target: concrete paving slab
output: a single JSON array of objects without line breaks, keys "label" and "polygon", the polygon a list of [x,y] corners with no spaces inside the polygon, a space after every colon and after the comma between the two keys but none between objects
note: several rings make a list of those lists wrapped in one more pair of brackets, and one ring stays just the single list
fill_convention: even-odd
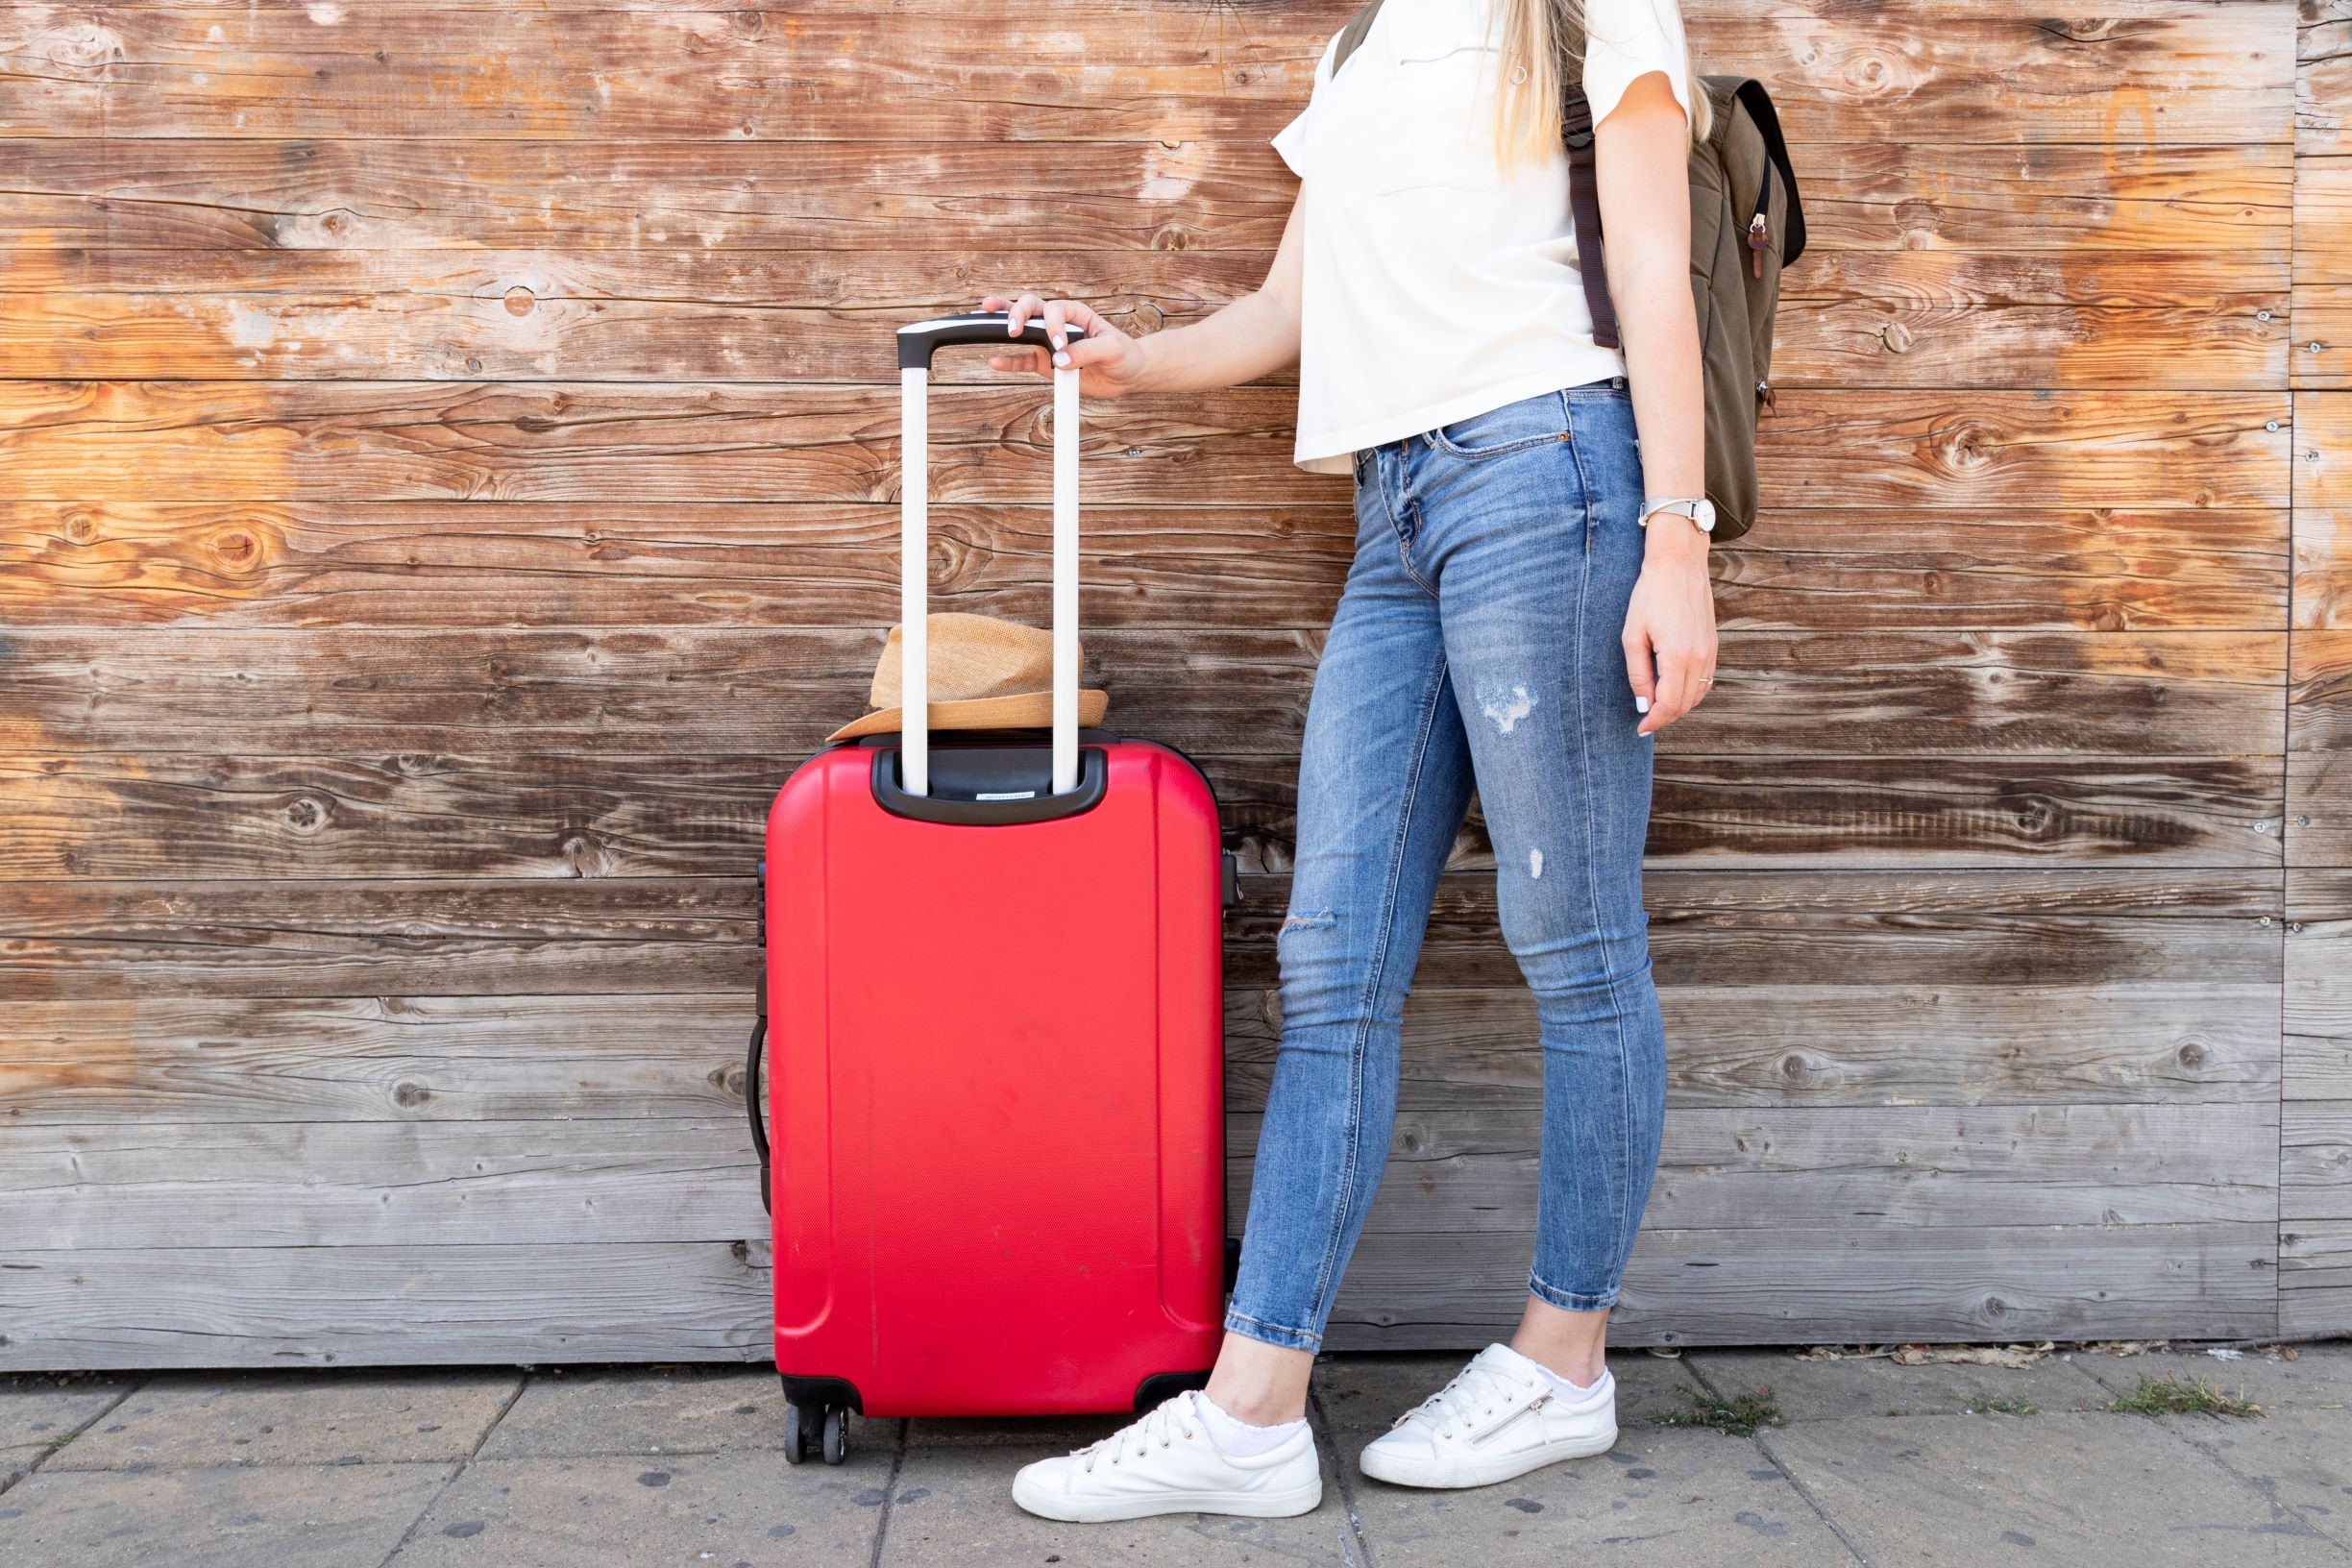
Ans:
[{"label": "concrete paving slab", "polygon": [[[678,1367],[566,1374],[536,1372],[481,1450],[483,1458],[710,1453],[737,1449],[784,1449],[787,1403],[773,1369]],[[889,1423],[868,1424],[853,1418],[853,1441],[895,1443],[895,1428]]]},{"label": "concrete paving slab", "polygon": [[2093,1413],[2052,1413],[2033,1417],[1960,1416],[1805,1422],[1768,1432],[1760,1439],[1877,1568],[2002,1562],[2024,1555],[2075,1568],[2148,1568],[2152,1564],[2217,1561],[2342,1567],[2352,1556],[2152,1419]]},{"label": "concrete paving slab", "polygon": [[2286,1407],[2257,1420],[2197,1415],[2162,1417],[2163,1424],[2256,1485],[2266,1496],[2295,1510],[2307,1522],[2340,1545],[2352,1550],[2352,1409],[2314,1409]]},{"label": "concrete paving slab", "polygon": [[1299,1564],[1361,1566],[1328,1451],[1325,1455],[1325,1496],[1316,1511],[1292,1518],[1258,1520],[1191,1514],[1100,1525],[1075,1525],[1039,1519],[1019,1509],[1009,1497],[1013,1475],[1022,1464],[1067,1450],[1059,1442],[1047,1445],[962,1444],[909,1450],[901,1468],[879,1564],[888,1568],[1029,1568],[1057,1561],[1074,1568],[1171,1568],[1175,1565]]},{"label": "concrete paving slab", "polygon": [[29,1470],[46,1453],[108,1409],[135,1385],[135,1382],[77,1376],[26,1375],[0,1379],[0,1488],[5,1488]]},{"label": "concrete paving slab", "polygon": [[2301,1407],[2328,1409],[2352,1409],[2352,1341],[2297,1346],[2295,1360],[2287,1360],[2278,1350],[2249,1351],[2226,1360],[2196,1352],[2172,1352],[2121,1356],[2077,1353],[2074,1363],[2117,1395],[2131,1391],[2143,1376],[2152,1379],[2200,1379],[2229,1392],[2242,1393],[2268,1409]]},{"label": "concrete paving slab", "polygon": [[418,1523],[393,1560],[394,1568],[644,1568],[649,1564],[714,1564],[721,1568],[790,1568],[799,1564],[867,1562],[880,1523],[893,1457],[891,1447],[869,1447],[839,1466],[789,1464],[778,1451],[745,1451],[667,1458],[629,1456],[477,1459]]},{"label": "concrete paving slab", "polygon": [[100,1422],[48,1460],[44,1469],[108,1469],[142,1465],[180,1468],[231,1464],[346,1464],[462,1458],[473,1451],[522,1382],[518,1373],[382,1372],[353,1370],[296,1373],[165,1374],[152,1380]]},{"label": "concrete paving slab", "polygon": [[1354,1357],[1318,1369],[1318,1392],[1337,1461],[1347,1463],[1358,1515],[1380,1568],[1422,1564],[1553,1564],[1568,1554],[1682,1565],[1845,1563],[1850,1556],[1753,1443],[1704,1430],[1660,1430],[1652,1424],[1659,1414],[1690,1404],[1681,1387],[1697,1384],[1681,1361],[1634,1353],[1609,1358],[1620,1387],[1618,1446],[1607,1456],[1562,1463],[1492,1487],[1441,1493],[1386,1485],[1353,1470],[1360,1449],[1460,1368],[1461,1356]]},{"label": "concrete paving slab", "polygon": [[1359,1519],[1379,1568],[1457,1568],[1463,1563],[1505,1568],[1587,1561],[1674,1565],[1678,1568],[1769,1568],[1779,1563],[1813,1568],[1853,1560],[1800,1493],[1751,1441],[1704,1430],[1622,1428],[1618,1446],[1605,1456],[1557,1464],[1493,1486],[1448,1492],[1415,1490],[1358,1477],[1354,1492]]},{"label": "concrete paving slab", "polygon": [[[1467,1353],[1357,1355],[1322,1362],[1315,1372],[1314,1391],[1336,1436],[1352,1444],[1346,1451],[1350,1460],[1361,1446],[1391,1427],[1396,1418],[1438,1390],[1468,1362]],[[1635,1352],[1611,1355],[1607,1361],[1618,1385],[1618,1417],[1621,1428],[1650,1424],[1666,1411],[1685,1408],[1690,1401],[1680,1388],[1698,1384],[1682,1360]]]},{"label": "concrete paving slab", "polygon": [[455,1469],[454,1462],[309,1466],[231,1466],[175,1470],[60,1471],[44,1467],[0,1497],[0,1560],[51,1568],[379,1568]]},{"label": "concrete paving slab", "polygon": [[1899,1414],[1934,1415],[1984,1409],[1988,1401],[2029,1404],[2042,1412],[2104,1409],[2112,1396],[2106,1388],[2069,1361],[2054,1356],[2024,1369],[1951,1362],[1900,1366],[1884,1358],[1807,1360],[1788,1351],[1692,1351],[1688,1360],[1726,1396],[1768,1385],[1774,1392],[1774,1402],[1789,1421]]}]

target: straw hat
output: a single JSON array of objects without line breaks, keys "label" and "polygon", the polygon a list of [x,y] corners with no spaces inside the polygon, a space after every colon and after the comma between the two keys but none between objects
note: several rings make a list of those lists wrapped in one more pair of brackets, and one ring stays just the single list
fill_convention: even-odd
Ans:
[{"label": "straw hat", "polygon": [[[983,730],[1050,726],[1051,721],[1052,639],[1050,632],[989,616],[962,613],[940,613],[927,616],[929,697],[927,720],[932,730]],[[896,731],[901,727],[901,626],[890,630],[870,689],[870,712],[833,732],[828,743]],[[1107,693],[1084,688],[1078,694],[1078,723],[1083,727],[1099,726],[1107,710]]]}]

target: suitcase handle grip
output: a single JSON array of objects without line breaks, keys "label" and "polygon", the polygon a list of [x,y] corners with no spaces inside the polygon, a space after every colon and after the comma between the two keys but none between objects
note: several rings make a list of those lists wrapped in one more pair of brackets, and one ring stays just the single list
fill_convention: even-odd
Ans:
[{"label": "suitcase handle grip", "polygon": [[[899,330],[902,405],[901,520],[901,789],[918,798],[929,795],[927,645],[928,366],[932,350],[948,343],[1006,342],[1007,315],[987,312],[927,320]],[[1053,527],[1051,590],[1052,616],[1050,794],[1066,796],[1080,787],[1078,735],[1078,539],[1079,370],[1056,368],[1053,374]],[[1046,341],[1041,324],[1026,323],[1021,341]]]},{"label": "suitcase handle grip", "polygon": [[[1005,345],[1016,342],[1049,349],[1054,347],[1043,320],[1032,318],[1016,340],[1007,332],[1010,319],[1008,312],[974,312],[935,318],[899,328],[896,334],[899,369],[931,369],[934,353],[941,347],[972,344]],[[1071,322],[1065,330],[1066,342],[1085,337],[1084,328]]]}]

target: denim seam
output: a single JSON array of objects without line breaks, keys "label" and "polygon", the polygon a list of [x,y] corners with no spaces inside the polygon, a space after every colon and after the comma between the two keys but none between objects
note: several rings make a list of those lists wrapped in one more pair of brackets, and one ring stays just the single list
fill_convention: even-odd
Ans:
[{"label": "denim seam", "polygon": [[1603,1293],[1593,1294],[1565,1289],[1552,1284],[1531,1269],[1530,1286],[1531,1292],[1551,1305],[1566,1311],[1591,1311],[1607,1310],[1616,1304],[1621,1292],[1616,1287]]},{"label": "denim seam", "polygon": [[[1594,773],[1590,750],[1591,717],[1585,710],[1588,681],[1575,681],[1579,710],[1577,729],[1587,827],[1587,853],[1583,856],[1595,935],[1609,986],[1619,1059],[1620,1126],[1629,1131],[1633,1125],[1629,1095],[1630,1053],[1622,995],[1611,943],[1601,906],[1597,854],[1600,843],[1593,795]],[[1594,538],[1597,528],[1595,493],[1574,435],[1573,406],[1569,404],[1571,440],[1568,445],[1576,463],[1585,512],[1585,569],[1580,579],[1574,647],[1583,649],[1591,586]],[[1631,1189],[1630,1136],[1619,1140],[1621,1167],[1614,1240],[1621,1251],[1628,1232],[1627,1199]]]},{"label": "denim seam", "polygon": [[[1314,1332],[1267,1322],[1238,1311],[1229,1307],[1225,1315],[1227,1327],[1239,1324],[1300,1342],[1286,1348],[1297,1348],[1319,1352],[1323,1335]],[[1260,1335],[1244,1335],[1256,1338]],[[1272,1342],[1262,1338],[1261,1342]]]},{"label": "denim seam", "polygon": [[[1379,472],[1380,456],[1376,450],[1373,460],[1383,504],[1397,543],[1400,566],[1408,577],[1433,599],[1436,597],[1436,591],[1416,567],[1411,557],[1409,543],[1394,503],[1390,501],[1386,476]],[[1406,474],[1407,458],[1401,447],[1394,458],[1400,489],[1409,489]],[[1414,518],[1414,538],[1419,536],[1423,521],[1417,502],[1408,493],[1405,505]]]},{"label": "denim seam", "polygon": [[1568,394],[1563,391],[1552,394],[1560,404],[1561,429],[1521,437],[1488,447],[1467,447],[1449,441],[1442,427],[1430,431],[1431,438],[1437,449],[1458,459],[1476,462],[1551,444],[1562,444],[1570,439]]},{"label": "denim seam", "polygon": [[1379,909],[1379,922],[1350,1052],[1350,1105],[1338,1189],[1340,1195],[1311,1299],[1311,1311],[1318,1323],[1328,1321],[1327,1296],[1335,1288],[1335,1273],[1356,1198],[1352,1183],[1361,1153],[1365,1049],[1384,977],[1397,896],[1428,745],[1447,679],[1448,662],[1440,648],[1422,702],[1419,727],[1402,794],[1385,883]]}]

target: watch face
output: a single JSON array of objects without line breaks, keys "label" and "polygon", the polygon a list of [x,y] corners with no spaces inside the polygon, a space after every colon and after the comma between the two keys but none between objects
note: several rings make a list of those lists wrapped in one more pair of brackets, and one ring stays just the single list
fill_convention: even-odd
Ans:
[{"label": "watch face", "polygon": [[1715,509],[1711,502],[1702,499],[1693,509],[1692,520],[1702,531],[1710,533],[1714,530],[1716,520]]}]

